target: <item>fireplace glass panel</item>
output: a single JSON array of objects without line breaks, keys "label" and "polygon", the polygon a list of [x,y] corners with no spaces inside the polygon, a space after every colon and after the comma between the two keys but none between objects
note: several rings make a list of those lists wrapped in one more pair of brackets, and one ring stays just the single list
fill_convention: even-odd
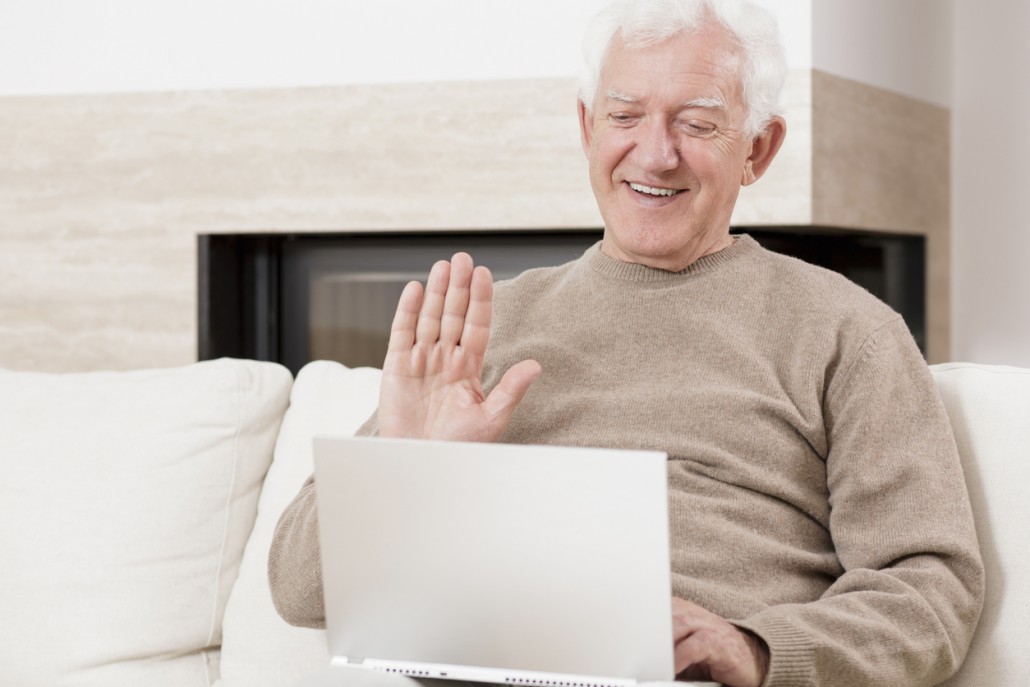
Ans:
[{"label": "fireplace glass panel", "polygon": [[404,285],[413,280],[425,283],[431,265],[438,260],[450,258],[456,251],[470,252],[476,264],[489,267],[496,281],[511,278],[530,268],[560,264],[576,258],[601,237],[597,231],[554,234],[472,234],[443,236],[353,237],[349,240],[298,238],[283,245],[282,259],[283,328],[280,339],[284,362],[291,368],[315,359],[337,360],[350,367],[367,366],[382,367],[394,312]]}]

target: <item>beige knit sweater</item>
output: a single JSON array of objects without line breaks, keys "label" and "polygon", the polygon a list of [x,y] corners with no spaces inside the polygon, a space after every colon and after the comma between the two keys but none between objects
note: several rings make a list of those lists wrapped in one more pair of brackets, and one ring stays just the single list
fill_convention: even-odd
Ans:
[{"label": "beige knit sweater", "polygon": [[[535,269],[496,287],[493,333],[483,382],[488,391],[510,365],[531,357],[544,368],[501,440],[509,442],[659,449],[668,452],[673,594],[695,602],[762,636],[772,650],[767,685],[932,685],[951,675],[965,655],[982,604],[983,574],[965,486],[949,424],[925,364],[899,315],[839,275],[766,251],[747,236],[676,274],[613,260],[594,246],[579,260],[557,268]],[[270,581],[279,612],[292,623],[319,627],[324,622],[313,483],[308,483],[282,517],[269,558]]]}]

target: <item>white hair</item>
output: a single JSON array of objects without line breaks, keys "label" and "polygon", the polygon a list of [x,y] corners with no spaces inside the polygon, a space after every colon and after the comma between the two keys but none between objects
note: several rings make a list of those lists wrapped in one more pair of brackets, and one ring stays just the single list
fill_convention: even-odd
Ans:
[{"label": "white hair", "polygon": [[785,53],[780,41],[775,17],[766,10],[744,0],[614,0],[590,21],[584,41],[585,70],[581,78],[579,97],[588,111],[592,111],[602,69],[613,38],[618,33],[630,48],[639,48],[657,44],[682,33],[690,33],[713,21],[725,27],[740,43],[742,50],[741,77],[744,97],[748,112],[744,132],[750,139],[762,133],[773,116],[779,114],[778,98],[787,72]]}]

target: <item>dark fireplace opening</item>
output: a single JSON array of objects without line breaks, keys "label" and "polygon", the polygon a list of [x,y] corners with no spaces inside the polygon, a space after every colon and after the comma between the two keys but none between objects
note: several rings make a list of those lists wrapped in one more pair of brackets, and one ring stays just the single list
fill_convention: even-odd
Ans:
[{"label": "dark fireplace opening", "polygon": [[[528,268],[562,264],[577,257],[602,236],[600,228],[575,231],[527,231],[383,233],[311,233],[209,234],[198,237],[199,359],[204,360],[227,356],[280,362],[295,373],[309,361],[319,359],[337,360],[350,367],[382,365],[395,304],[402,288],[409,280],[424,280],[432,263],[461,250],[469,252],[477,263],[489,266],[497,280],[511,277]],[[926,350],[925,238],[814,227],[735,228],[751,235],[765,247],[838,272],[870,291],[902,314],[923,354]]]}]

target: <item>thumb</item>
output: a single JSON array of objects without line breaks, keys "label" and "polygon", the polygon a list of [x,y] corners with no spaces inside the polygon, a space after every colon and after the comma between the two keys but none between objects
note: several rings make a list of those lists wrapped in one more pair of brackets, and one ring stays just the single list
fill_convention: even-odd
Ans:
[{"label": "thumb", "polygon": [[518,405],[523,399],[531,386],[541,373],[542,369],[539,363],[534,360],[525,360],[511,367],[503,376],[500,381],[483,403],[483,407],[490,418],[491,429],[495,439],[502,434],[511,416]]}]

